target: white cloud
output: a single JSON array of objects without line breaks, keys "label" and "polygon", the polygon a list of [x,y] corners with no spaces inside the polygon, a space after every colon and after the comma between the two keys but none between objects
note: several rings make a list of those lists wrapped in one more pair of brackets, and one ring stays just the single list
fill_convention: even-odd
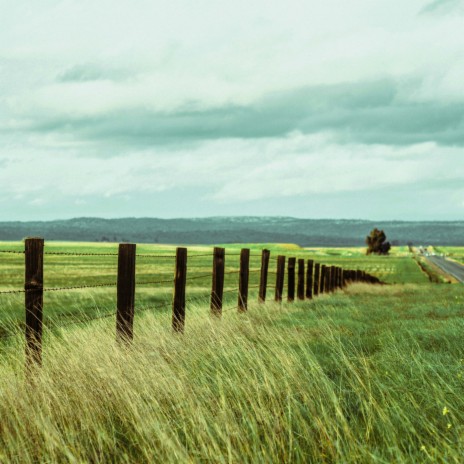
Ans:
[{"label": "white cloud", "polygon": [[[51,120],[89,118],[115,114],[130,115],[132,109],[171,113],[187,108],[203,110],[231,105],[250,106],[266,96],[309,86],[391,79],[404,83],[395,98],[413,102],[463,103],[462,83],[464,75],[460,14],[419,14],[429,2],[422,0],[375,0],[325,1],[289,0],[282,2],[262,0],[229,2],[212,0],[132,1],[46,0],[41,2],[0,0],[3,22],[0,33],[0,198],[34,197],[30,202],[52,204],[59,195],[71,198],[84,209],[96,197],[164,192],[186,187],[198,193],[211,208],[218,203],[255,201],[318,194],[333,192],[366,192],[400,186],[415,191],[415,184],[464,177],[463,148],[442,146],[432,143],[397,147],[392,140],[381,145],[339,144],[335,133],[306,135],[294,133],[278,138],[199,141],[195,146],[164,146],[142,150],[135,143],[118,146],[118,129],[105,131],[115,138],[106,145],[66,127],[43,129],[41,133],[27,131]],[[109,123],[121,124],[121,118],[108,119]]]},{"label": "white cloud", "polygon": [[153,194],[178,188],[207,189],[211,202],[239,202],[327,193],[340,193],[398,187],[438,179],[446,186],[447,179],[464,178],[464,164],[460,162],[462,154],[460,149],[438,147],[433,143],[401,147],[362,145],[338,145],[330,136],[322,134],[310,136],[294,133],[283,139],[223,140],[201,143],[195,148],[172,150],[166,149],[146,150],[106,159],[96,156],[77,156],[73,153],[58,154],[49,150],[34,155],[17,152],[11,154],[0,173],[1,196],[39,196],[42,203],[45,195],[51,201],[57,194],[89,201],[89,197],[106,197],[136,193]]},{"label": "white cloud", "polygon": [[[384,77],[422,77],[440,82],[444,92],[460,95],[456,86],[457,79],[446,72],[462,54],[462,48],[457,38],[461,33],[462,21],[455,17],[421,17],[417,14],[424,4],[422,0],[411,0],[406,3],[383,0],[374,3],[365,0],[312,2],[293,0],[285,2],[235,2],[141,1],[135,4],[126,0],[117,2],[63,1],[48,2],[48,7],[42,2],[8,2],[9,17],[0,34],[0,53],[8,73],[15,76],[3,89],[11,114],[23,111],[28,115],[52,111],[58,114],[96,114],[141,106],[156,110],[170,111],[195,100],[204,107],[221,105],[226,103],[247,104],[268,93],[309,85],[327,84]],[[128,79],[111,81],[111,73],[97,82],[56,82],[57,77],[76,65],[120,70]]]}]

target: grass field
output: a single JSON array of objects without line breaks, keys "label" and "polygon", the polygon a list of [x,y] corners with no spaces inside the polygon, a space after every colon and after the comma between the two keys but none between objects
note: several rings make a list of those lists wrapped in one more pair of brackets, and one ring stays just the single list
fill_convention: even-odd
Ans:
[{"label": "grass field", "polygon": [[[373,286],[358,284],[330,296],[325,295],[307,303],[252,305],[246,314],[235,313],[236,292],[229,294],[222,320],[208,318],[209,278],[193,280],[187,287],[187,298],[199,297],[188,304],[185,336],[174,336],[170,331],[170,308],[152,309],[171,300],[172,284],[139,286],[136,297],[135,342],[127,349],[114,343],[114,317],[71,326],[64,323],[115,310],[115,288],[45,293],[44,367],[32,383],[24,380],[24,345],[19,323],[23,317],[23,295],[0,295],[2,332],[14,335],[0,343],[0,462],[339,462],[461,462],[464,454],[464,298],[463,285],[432,284],[405,249],[395,250],[391,257],[365,257],[360,249],[302,249],[286,245],[271,245],[272,256],[282,253],[347,267],[364,269],[395,285]],[[112,282],[116,279],[116,257],[45,256],[45,287]],[[137,280],[143,282],[173,277],[173,261],[169,258],[140,258],[137,263]],[[21,255],[0,255],[0,290],[21,288],[24,269]],[[117,252],[116,244],[47,244],[48,251]],[[190,258],[188,276],[199,276],[210,272],[211,257]],[[226,270],[238,270],[238,245],[227,245]],[[138,246],[138,253],[172,255],[174,247]],[[258,269],[261,244],[253,247],[251,269]],[[210,247],[189,248],[190,255],[209,253]],[[236,274],[227,275],[226,288],[236,287]],[[1,243],[0,249],[22,248],[22,244]]]},{"label": "grass field", "polygon": [[[428,283],[428,278],[404,249],[397,249],[388,257],[366,257],[363,249],[355,248],[341,249],[303,249],[293,245],[260,244],[248,246],[252,249],[250,264],[250,298],[257,298],[256,286],[259,281],[260,253],[263,246],[271,250],[271,258],[281,254],[314,260],[326,264],[364,270],[389,283]],[[117,256],[75,256],[50,254],[44,256],[44,286],[48,288],[88,285],[116,282]],[[174,263],[175,246],[161,245],[138,245],[136,253],[144,255],[160,255],[166,258],[141,257],[137,259],[137,306],[141,310],[169,304],[171,300]],[[115,288],[110,287],[45,293],[45,323],[57,325],[77,319],[82,319],[113,312],[115,307]],[[196,277],[188,283],[187,298],[202,298],[207,300],[210,292],[211,278],[212,247],[189,247],[188,278]],[[0,254],[0,291],[22,289],[24,284],[24,256],[15,254]],[[49,242],[46,246],[46,252],[91,253],[117,254],[117,244]],[[2,310],[0,316],[0,334],[14,322],[18,323],[23,320],[23,294],[2,295]],[[226,273],[239,270],[239,248],[249,245],[226,245]],[[233,305],[238,297],[232,290],[237,287],[238,275],[227,274],[225,280],[225,305]],[[0,250],[23,250],[23,243],[1,242]],[[269,292],[273,291],[275,276],[269,275]],[[169,281],[159,284],[145,284],[151,281]],[[275,261],[270,261],[270,271],[275,270]],[[196,279],[203,274],[205,279]]]},{"label": "grass field", "polygon": [[464,247],[434,247],[437,252],[445,254],[446,256],[459,262],[463,264],[464,264]]}]

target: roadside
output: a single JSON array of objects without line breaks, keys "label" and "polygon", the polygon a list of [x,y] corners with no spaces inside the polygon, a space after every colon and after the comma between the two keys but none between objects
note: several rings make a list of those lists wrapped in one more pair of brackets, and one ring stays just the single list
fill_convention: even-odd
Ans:
[{"label": "roadside", "polygon": [[451,276],[459,282],[464,284],[464,266],[455,261],[452,261],[440,256],[429,256],[425,259],[440,269],[447,274]]},{"label": "roadside", "polygon": [[434,247],[418,247],[410,246],[409,250],[413,259],[417,264],[423,273],[429,278],[430,282],[437,283],[458,283],[463,282],[464,276],[464,266],[460,266],[462,269],[462,274],[461,278],[457,278],[461,274],[459,271],[456,276],[455,273],[449,271],[447,264],[449,261],[441,255],[437,254]]}]

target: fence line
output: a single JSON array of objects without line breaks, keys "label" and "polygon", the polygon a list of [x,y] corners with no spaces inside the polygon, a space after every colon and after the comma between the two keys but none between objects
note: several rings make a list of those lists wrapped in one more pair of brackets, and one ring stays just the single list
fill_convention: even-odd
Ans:
[{"label": "fence line", "polygon": [[[187,248],[176,248],[176,255],[154,254],[136,254],[136,244],[123,243],[119,245],[118,253],[83,253],[45,251],[44,240],[40,238],[28,238],[25,242],[25,250],[0,250],[0,253],[21,254],[25,255],[25,280],[24,289],[17,289],[0,291],[0,295],[25,293],[25,325],[26,353],[26,365],[41,365],[42,358],[43,304],[43,292],[54,292],[103,287],[116,287],[117,302],[115,312],[79,320],[73,320],[63,324],[54,324],[60,327],[111,317],[116,317],[116,337],[119,342],[130,343],[133,338],[133,326],[135,310],[135,290],[138,285],[151,285],[172,284],[174,289],[172,301],[158,306],[143,308],[138,310],[149,310],[172,307],[172,330],[183,334],[185,328],[186,304],[197,300],[210,301],[211,314],[220,317],[224,311],[235,309],[242,313],[248,310],[249,289],[258,289],[258,301],[262,303],[266,301],[269,276],[275,276],[274,297],[275,302],[282,302],[285,277],[287,273],[287,300],[292,303],[295,298],[295,286],[297,300],[311,299],[323,293],[331,293],[353,282],[380,283],[379,279],[363,271],[325,265],[293,256],[287,257],[283,255],[272,257],[270,250],[263,249],[260,255],[251,254],[249,249],[242,249],[240,253],[227,253],[224,248],[216,247],[209,253],[193,254],[189,256]],[[44,268],[44,255],[71,256],[118,256],[117,275],[117,282],[43,288]],[[148,281],[136,281],[136,258],[173,259],[175,266],[173,278]],[[201,257],[212,257],[212,273],[188,276],[187,260]],[[211,294],[186,299],[187,285],[190,281],[211,278]],[[237,291],[237,304],[223,309],[223,297]],[[237,287],[224,290],[224,282],[227,275],[238,275]],[[226,260],[230,257],[240,257],[238,270],[225,270]],[[249,275],[260,273],[259,284],[249,286]],[[250,269],[250,258],[261,258],[261,267]],[[270,260],[276,263],[275,271],[269,269]],[[3,340],[13,335],[8,334],[0,336]],[[47,318],[45,326],[47,329],[50,322]]]}]

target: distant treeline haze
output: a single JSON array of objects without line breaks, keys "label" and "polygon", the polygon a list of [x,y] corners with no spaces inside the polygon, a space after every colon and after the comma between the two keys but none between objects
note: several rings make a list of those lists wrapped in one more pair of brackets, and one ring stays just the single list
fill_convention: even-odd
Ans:
[{"label": "distant treeline haze", "polygon": [[19,240],[28,236],[42,236],[49,240],[95,241],[181,244],[254,243],[278,242],[283,243],[295,243],[301,246],[364,246],[366,236],[372,228],[376,227],[384,230],[393,246],[411,243],[423,245],[464,246],[464,221],[444,222],[367,221],[363,220],[319,220],[282,217],[215,217],[196,219],[125,218],[119,219],[81,218],[43,222],[0,222],[0,240]]}]

